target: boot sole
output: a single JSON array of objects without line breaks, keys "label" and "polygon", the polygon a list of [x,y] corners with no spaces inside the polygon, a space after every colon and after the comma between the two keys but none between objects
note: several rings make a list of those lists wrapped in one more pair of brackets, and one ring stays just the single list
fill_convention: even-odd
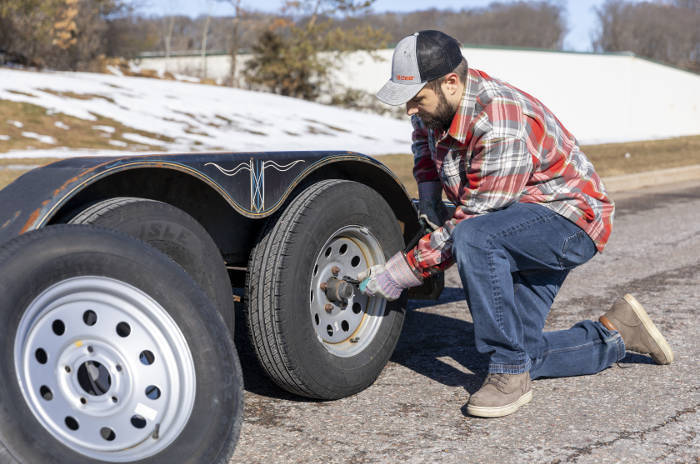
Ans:
[{"label": "boot sole", "polygon": [[490,407],[484,406],[477,406],[469,404],[467,406],[467,411],[470,415],[480,417],[502,417],[514,413],[522,406],[530,402],[533,396],[532,390],[529,390],[516,401],[503,406],[494,406]]},{"label": "boot sole", "polygon": [[652,321],[640,303],[630,294],[626,294],[623,298],[631,307],[633,311],[663,354],[665,358],[665,362],[655,357],[654,360],[659,364],[670,364],[674,359],[672,349],[658,329]]}]

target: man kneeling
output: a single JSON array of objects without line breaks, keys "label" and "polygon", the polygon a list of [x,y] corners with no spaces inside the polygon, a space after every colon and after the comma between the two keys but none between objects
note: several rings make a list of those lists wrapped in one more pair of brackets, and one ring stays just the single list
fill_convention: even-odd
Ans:
[{"label": "man kneeling", "polygon": [[[531,379],[596,373],[624,357],[627,350],[648,354],[659,364],[670,364],[673,359],[672,350],[639,303],[627,294],[597,321],[582,321],[567,330],[542,332],[554,298],[570,270],[602,252],[611,234],[614,206],[593,166],[578,146],[575,138],[541,102],[524,92],[481,71],[469,68],[456,39],[438,31],[420,31],[401,40],[394,51],[391,78],[376,96],[389,105],[405,105],[413,126],[414,175],[418,184],[420,211],[435,230],[423,237],[412,251],[395,255],[383,266],[375,266],[361,273],[360,278],[368,278],[366,293],[396,300],[404,289],[422,284],[423,279],[456,263],[474,323],[477,350],[490,356],[488,374],[482,388],[470,397],[467,410],[474,416],[497,417],[511,414],[532,399]],[[457,207],[449,218],[441,200],[443,192]]]}]

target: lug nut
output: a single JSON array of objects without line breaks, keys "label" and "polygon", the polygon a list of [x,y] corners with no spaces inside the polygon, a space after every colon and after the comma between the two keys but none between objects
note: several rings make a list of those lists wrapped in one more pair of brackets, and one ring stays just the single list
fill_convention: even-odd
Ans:
[{"label": "lug nut", "polygon": [[327,284],[326,282],[322,282],[321,284],[320,282],[320,289],[325,292],[327,289]]},{"label": "lug nut", "polygon": [[326,303],[324,307],[325,310],[330,313],[333,309],[333,305],[329,303]]},{"label": "lug nut", "polygon": [[331,269],[332,274],[335,276],[337,276],[339,274],[340,270],[341,269],[337,266],[333,266]]}]

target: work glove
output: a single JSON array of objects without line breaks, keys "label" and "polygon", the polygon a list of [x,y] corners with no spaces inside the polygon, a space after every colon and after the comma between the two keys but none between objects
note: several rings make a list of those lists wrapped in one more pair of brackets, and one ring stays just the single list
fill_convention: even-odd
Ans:
[{"label": "work glove", "polygon": [[420,218],[427,224],[431,231],[440,227],[448,218],[449,214],[442,200],[442,184],[438,181],[431,181],[427,182],[422,182],[418,184],[419,200],[419,208]]},{"label": "work glove", "polygon": [[380,296],[389,301],[393,301],[399,298],[404,289],[421,285],[422,281],[413,270],[407,261],[404,252],[398,252],[383,265],[375,265],[366,270],[359,273],[356,280],[361,281],[359,288],[361,292],[371,297],[376,296]]}]

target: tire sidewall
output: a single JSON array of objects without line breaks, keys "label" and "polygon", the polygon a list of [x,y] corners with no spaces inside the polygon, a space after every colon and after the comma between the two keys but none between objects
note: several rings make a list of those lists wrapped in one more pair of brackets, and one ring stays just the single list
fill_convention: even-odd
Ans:
[{"label": "tire sidewall", "polygon": [[237,421],[232,419],[240,412],[241,388],[234,388],[236,372],[240,383],[240,366],[222,320],[203,293],[180,268],[161,254],[134,239],[106,230],[95,233],[94,228],[85,226],[55,226],[20,237],[0,251],[0,293],[0,323],[4,329],[0,339],[0,377],[0,435],[5,445],[20,462],[62,463],[67,462],[78,464],[96,461],[74,452],[59,442],[36,420],[19,388],[14,360],[14,346],[17,328],[24,312],[35,297],[52,285],[72,277],[93,275],[114,278],[138,288],[155,300],[169,313],[186,339],[195,365],[197,388],[193,410],[186,426],[172,444],[156,455],[138,462],[148,463],[184,462],[185,455],[194,462],[219,462],[221,455],[230,453],[220,445],[229,441]]},{"label": "tire sidewall", "polygon": [[[313,266],[326,241],[335,232],[345,226],[366,227],[382,246],[386,259],[403,248],[402,235],[392,210],[378,193],[362,184],[346,181],[327,189],[304,214],[303,226],[305,230],[303,236],[289,244],[285,251],[290,256],[299,258],[284,260],[280,290],[280,307],[285,309],[284,319],[279,327],[289,344],[289,355],[292,365],[301,372],[304,379],[314,383],[314,390],[325,389],[324,398],[339,398],[361,391],[374,381],[385,365],[394,349],[403,324],[406,299],[402,298],[393,302],[387,302],[381,324],[375,333],[372,341],[358,354],[348,357],[333,355],[319,340],[311,320],[309,294]],[[357,273],[365,269],[356,269]]]},{"label": "tire sidewall", "polygon": [[91,224],[125,233],[147,243],[167,255],[184,268],[210,298],[224,318],[231,334],[234,334],[235,316],[231,284],[225,267],[224,260],[216,244],[203,226],[188,213],[170,204],[154,200],[134,197],[117,197],[92,204],[70,219],[70,223]]}]

